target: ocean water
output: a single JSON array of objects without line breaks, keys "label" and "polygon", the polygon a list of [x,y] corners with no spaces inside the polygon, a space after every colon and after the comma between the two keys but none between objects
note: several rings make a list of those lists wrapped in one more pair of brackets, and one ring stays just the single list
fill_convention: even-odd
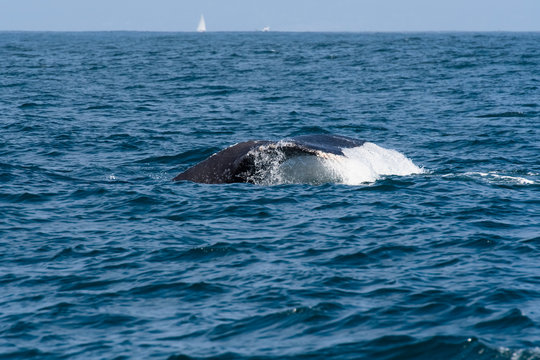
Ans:
[{"label": "ocean water", "polygon": [[[0,35],[0,357],[7,359],[508,359],[540,359],[540,33],[130,33],[4,33]],[[321,170],[307,160],[286,165],[297,174],[251,184],[204,184],[170,181],[178,173],[233,144],[252,139],[278,140],[300,135],[328,133],[366,140],[370,145],[350,150],[345,160],[330,167],[342,176],[315,182]]]}]

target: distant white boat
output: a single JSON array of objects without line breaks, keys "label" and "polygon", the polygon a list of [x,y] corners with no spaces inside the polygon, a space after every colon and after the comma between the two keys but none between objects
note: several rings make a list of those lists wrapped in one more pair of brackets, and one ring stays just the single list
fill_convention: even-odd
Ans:
[{"label": "distant white boat", "polygon": [[203,15],[201,13],[201,17],[197,28],[197,32],[206,32],[206,25],[205,20]]},{"label": "distant white boat", "polygon": [[270,31],[270,27],[268,26],[264,26],[266,27],[263,27],[262,31],[265,32],[269,32]]}]

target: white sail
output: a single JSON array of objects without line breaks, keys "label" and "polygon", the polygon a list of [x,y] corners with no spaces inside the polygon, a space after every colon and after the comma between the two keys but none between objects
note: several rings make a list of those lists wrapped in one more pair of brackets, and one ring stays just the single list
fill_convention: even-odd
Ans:
[{"label": "white sail", "polygon": [[202,14],[197,28],[197,32],[206,32],[206,26],[205,21],[203,16]]}]

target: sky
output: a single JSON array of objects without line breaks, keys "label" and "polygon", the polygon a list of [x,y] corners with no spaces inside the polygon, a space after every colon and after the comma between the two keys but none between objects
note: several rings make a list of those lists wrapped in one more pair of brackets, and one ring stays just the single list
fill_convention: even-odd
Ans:
[{"label": "sky", "polygon": [[0,30],[63,31],[133,30],[140,31],[195,31],[200,15],[204,14],[208,31],[248,31],[259,30],[266,26],[276,31],[540,31],[540,0],[49,0],[0,0]]}]

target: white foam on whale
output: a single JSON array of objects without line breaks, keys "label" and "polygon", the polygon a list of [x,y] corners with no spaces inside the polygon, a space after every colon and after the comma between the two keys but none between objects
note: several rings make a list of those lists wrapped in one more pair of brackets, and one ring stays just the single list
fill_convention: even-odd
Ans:
[{"label": "white foam on whale", "polygon": [[298,156],[289,158],[283,161],[285,155],[274,152],[259,152],[255,161],[255,165],[259,169],[251,179],[255,183],[263,185],[292,184],[297,183],[312,184],[335,183],[350,185],[356,185],[375,182],[382,177],[395,175],[402,176],[423,173],[423,169],[417,166],[408,158],[398,151],[381,147],[373,143],[365,142],[362,146],[342,149],[343,155],[338,155],[322,152],[317,152],[317,156]]}]

